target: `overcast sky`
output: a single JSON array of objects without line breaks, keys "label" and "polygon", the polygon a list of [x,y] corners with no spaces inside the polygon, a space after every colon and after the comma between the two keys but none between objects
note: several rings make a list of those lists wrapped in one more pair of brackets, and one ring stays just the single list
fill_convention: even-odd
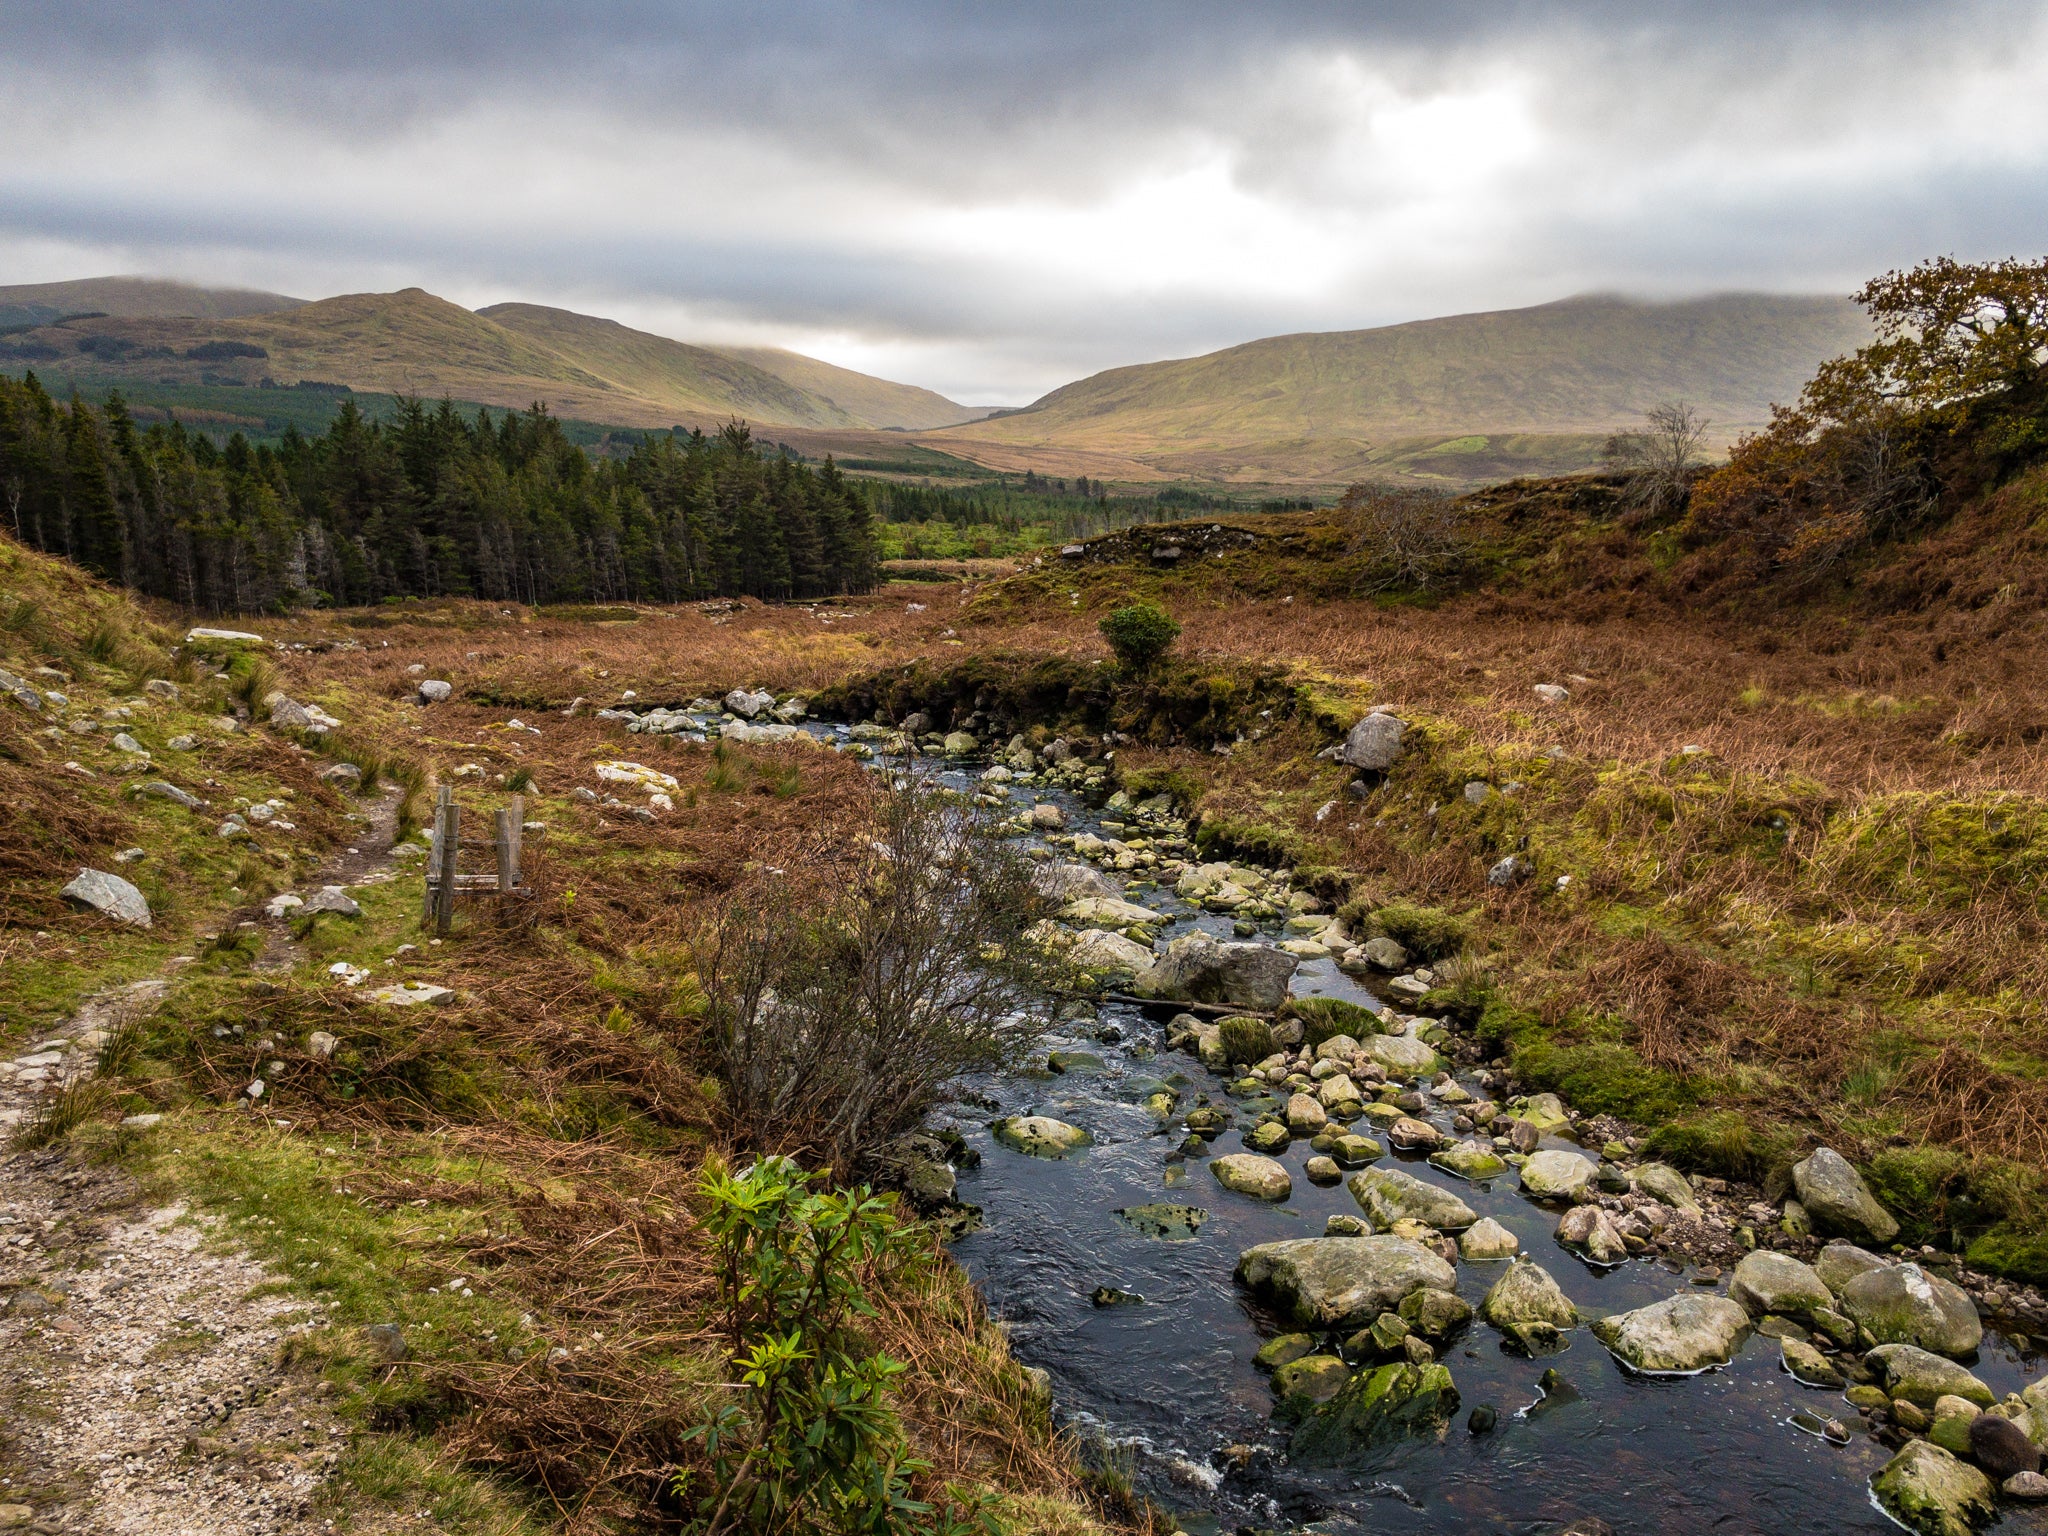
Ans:
[{"label": "overcast sky", "polygon": [[459,6],[420,0],[0,1],[0,284],[134,271],[319,296],[416,284],[471,306],[515,298],[602,313],[673,337],[779,343],[979,403],[1016,403],[1105,366],[1194,353],[1280,331],[1344,329],[1606,290],[1669,296],[1734,288],[1848,292],[1866,275],[1937,252],[1979,257],[2048,252],[2048,3],[1611,3],[1030,3],[695,4],[598,0]]}]

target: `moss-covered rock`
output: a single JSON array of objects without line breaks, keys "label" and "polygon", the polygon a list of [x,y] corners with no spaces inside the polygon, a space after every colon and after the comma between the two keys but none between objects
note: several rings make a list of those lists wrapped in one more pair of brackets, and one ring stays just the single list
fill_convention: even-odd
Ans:
[{"label": "moss-covered rock", "polygon": [[1088,1145],[1091,1139],[1086,1131],[1048,1116],[1019,1116],[1000,1119],[992,1123],[991,1129],[997,1140],[1013,1149],[1028,1155],[1049,1158],[1064,1157]]},{"label": "moss-covered rock", "polygon": [[1297,1460],[1312,1464],[1340,1463],[1373,1446],[1412,1435],[1435,1433],[1448,1425],[1458,1408],[1459,1396],[1448,1368],[1437,1362],[1419,1365],[1398,1361],[1353,1374],[1329,1401],[1318,1408],[1299,1425],[1290,1443],[1290,1454]]},{"label": "moss-covered rock", "polygon": [[1872,1479],[1872,1492],[1885,1512],[1918,1536],[1969,1536],[1974,1529],[1989,1523],[1996,1513],[1991,1485],[1982,1473],[1939,1446],[1923,1440],[1909,1441]]}]

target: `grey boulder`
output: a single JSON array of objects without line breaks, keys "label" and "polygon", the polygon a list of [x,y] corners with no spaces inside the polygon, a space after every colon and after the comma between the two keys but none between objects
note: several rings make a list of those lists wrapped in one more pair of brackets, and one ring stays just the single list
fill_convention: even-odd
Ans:
[{"label": "grey boulder", "polygon": [[64,898],[79,905],[93,909],[119,923],[146,928],[152,925],[152,915],[147,901],[136,886],[121,877],[96,869],[80,868],[78,875],[60,892]]},{"label": "grey boulder", "polygon": [[445,702],[452,695],[452,684],[444,680],[425,680],[417,686],[417,695],[422,703],[434,703]]},{"label": "grey boulder", "polygon": [[1140,995],[1175,1001],[1209,1002],[1263,1011],[1276,1010],[1286,999],[1288,985],[1300,960],[1274,947],[1248,943],[1223,943],[1200,931],[1172,940],[1154,962],[1134,978],[1133,989]]},{"label": "grey boulder", "polygon": [[1861,1176],[1849,1162],[1831,1148],[1820,1147],[1792,1169],[1796,1194],[1819,1232],[1861,1242],[1889,1243],[1898,1235],[1898,1223],[1872,1195]]},{"label": "grey boulder", "polygon": [[1340,1329],[1362,1327],[1383,1312],[1394,1310],[1412,1293],[1422,1289],[1453,1290],[1456,1272],[1449,1263],[1414,1241],[1389,1235],[1358,1237],[1316,1237],[1261,1244],[1241,1252],[1235,1273],[1238,1281],[1298,1327],[1317,1329]]},{"label": "grey boulder", "polygon": [[203,808],[206,802],[182,788],[162,780],[152,780],[136,785],[131,792],[134,796],[165,799],[191,811]]},{"label": "grey boulder", "polygon": [[1960,1287],[1909,1262],[1869,1271],[1850,1280],[1842,1289],[1839,1309],[1882,1344],[1909,1344],[1939,1354],[1959,1357],[1975,1351],[1984,1333],[1973,1302]]},{"label": "grey boulder", "polygon": [[1644,1374],[1690,1374],[1727,1364],[1751,1330],[1748,1314],[1738,1303],[1717,1295],[1687,1291],[1630,1312],[1603,1318],[1590,1325],[1595,1336],[1623,1363]]},{"label": "grey boulder", "polygon": [[1815,1311],[1833,1309],[1834,1297],[1814,1269],[1794,1257],[1760,1248],[1747,1254],[1735,1267],[1728,1294],[1757,1319],[1771,1313],[1792,1318],[1808,1317]]},{"label": "grey boulder", "polygon": [[1403,1219],[1413,1219],[1444,1232],[1459,1232],[1474,1225],[1480,1217],[1469,1205],[1450,1191],[1394,1168],[1368,1168],[1352,1175],[1347,1184],[1351,1194],[1374,1224],[1384,1229]]},{"label": "grey boulder", "polygon": [[1337,752],[1337,761],[1362,770],[1383,772],[1392,767],[1400,756],[1407,728],[1405,723],[1393,715],[1375,710],[1356,723]]},{"label": "grey boulder", "polygon": [[1885,1389],[1892,1398],[1904,1398],[1930,1410],[1941,1396],[1953,1395],[1987,1408],[1996,1400],[1989,1387],[1961,1365],[1912,1344],[1897,1343],[1880,1345],[1867,1353],[1865,1362],[1881,1372]]}]

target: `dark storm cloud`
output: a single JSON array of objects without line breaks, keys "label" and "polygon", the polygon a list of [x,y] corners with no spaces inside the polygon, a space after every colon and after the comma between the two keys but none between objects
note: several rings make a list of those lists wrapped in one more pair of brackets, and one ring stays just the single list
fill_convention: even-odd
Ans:
[{"label": "dark storm cloud", "polygon": [[412,280],[471,298],[603,299],[617,312],[822,337],[930,363],[920,383],[1012,400],[1086,369],[1292,329],[1330,328],[1556,297],[1576,289],[1845,288],[1866,272],[1937,249],[1976,254],[2041,248],[2048,133],[2042,4],[1418,4],[531,4],[34,4],[0,0],[0,109],[27,126],[0,165],[0,245],[48,263],[89,258],[313,291]]}]

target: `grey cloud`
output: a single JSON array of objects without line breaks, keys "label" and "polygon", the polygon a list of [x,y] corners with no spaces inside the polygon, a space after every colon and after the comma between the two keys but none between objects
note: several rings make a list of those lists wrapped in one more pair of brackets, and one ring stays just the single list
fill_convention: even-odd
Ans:
[{"label": "grey cloud", "polygon": [[[342,143],[364,163],[417,175],[435,129],[484,110],[527,115],[543,136],[568,113],[594,125],[575,153],[639,170],[650,208],[676,198],[675,158],[696,159],[690,194],[713,200],[700,229],[621,203],[593,221],[528,212],[516,143],[436,207],[385,210],[297,177],[268,186],[246,174],[244,145],[194,138],[189,175],[157,188],[108,165],[0,164],[0,232],[99,245],[180,269],[223,250],[287,288],[295,271],[413,272],[420,284],[534,299],[601,290],[740,324],[847,333],[981,357],[984,374],[941,386],[1009,400],[1093,367],[1208,348],[1279,330],[1343,328],[1606,288],[1672,293],[1720,287],[1845,288],[1869,271],[1939,249],[1985,255],[2047,246],[2048,139],[2024,123],[1993,165],[1943,140],[1942,114],[1978,74],[2003,62],[1987,38],[2040,41],[2046,10],[2038,3],[1580,3],[1131,3],[675,5],[643,0],[491,7],[376,0],[351,5],[207,0],[181,4],[0,2],[0,101],[55,122],[86,91],[100,116],[145,138],[178,129],[171,91],[190,85],[249,112],[267,140]],[[1133,181],[1220,161],[1234,185],[1313,231],[1326,218],[1334,276],[1291,293],[1224,270],[1141,290],[1049,265],[1026,230],[1016,251],[949,253],[906,233],[919,219],[1028,200],[1084,213]],[[1340,59],[1408,100],[1514,82],[1538,146],[1535,163],[1436,207],[1407,186],[1399,154],[1360,149],[1360,107],[1317,70]],[[817,195],[817,218],[797,232],[761,211],[764,190]],[[1926,122],[1911,160],[1891,159],[1901,125]]]}]

